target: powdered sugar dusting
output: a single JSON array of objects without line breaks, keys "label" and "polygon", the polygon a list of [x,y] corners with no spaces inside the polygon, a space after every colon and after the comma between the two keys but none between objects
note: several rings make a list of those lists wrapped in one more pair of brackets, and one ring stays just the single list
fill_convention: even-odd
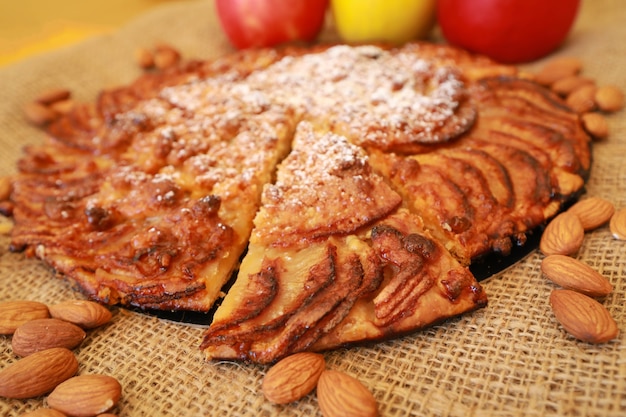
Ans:
[{"label": "powdered sugar dusting", "polygon": [[[143,101],[130,111],[117,115],[113,132],[99,140],[112,146],[130,139],[130,143],[122,159],[129,165],[119,169],[116,175],[145,188],[158,191],[157,202],[167,201],[185,193],[185,189],[202,189],[206,193],[227,197],[249,187],[258,188],[267,181],[267,174],[281,157],[279,142],[289,140],[294,125],[301,124],[290,159],[296,161],[266,194],[277,198],[286,187],[292,187],[294,200],[303,204],[322,197],[311,195],[311,186],[341,180],[342,170],[347,169],[356,176],[368,169],[366,155],[360,147],[374,146],[389,151],[406,144],[443,141],[457,126],[459,109],[466,95],[462,81],[453,69],[419,58],[418,54],[386,50],[372,46],[353,47],[335,46],[316,53],[285,57],[246,76],[229,72],[204,78],[190,77],[185,83],[165,88],[155,98]],[[170,176],[167,172],[178,172],[179,176]],[[164,178],[169,187],[161,187]]]},{"label": "powdered sugar dusting", "polygon": [[414,54],[401,52],[393,53],[373,46],[351,47],[342,45],[330,48],[322,53],[285,58],[265,70],[253,73],[245,82],[260,88],[271,86],[273,100],[291,106],[306,118],[313,120],[325,120],[333,130],[346,134],[354,143],[387,149],[397,145],[418,142],[430,143],[449,139],[440,136],[440,131],[460,122],[455,117],[461,102],[465,100],[466,94],[463,83],[454,69],[421,59]]},{"label": "powdered sugar dusting", "polygon": [[316,202],[324,191],[323,185],[336,184],[342,181],[344,171],[350,170],[351,176],[358,175],[364,170],[368,170],[367,157],[361,148],[349,143],[344,136],[331,133],[317,134],[309,122],[301,122],[294,138],[292,152],[279,168],[275,184],[266,186],[264,203],[268,205],[275,204],[286,204],[308,206],[318,206]]}]

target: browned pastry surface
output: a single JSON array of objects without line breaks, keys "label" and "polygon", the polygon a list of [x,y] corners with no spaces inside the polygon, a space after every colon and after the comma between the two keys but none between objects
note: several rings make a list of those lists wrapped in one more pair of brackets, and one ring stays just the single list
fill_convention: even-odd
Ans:
[{"label": "browned pastry surface", "polygon": [[13,188],[15,226],[11,246],[43,259],[91,297],[104,302],[152,308],[209,311],[246,251],[235,283],[219,309],[203,343],[209,357],[225,357],[267,362],[299,349],[322,349],[404,333],[484,305],[484,293],[466,268],[473,260],[494,251],[507,255],[513,245],[524,243],[526,235],[558,212],[562,205],[582,188],[590,165],[589,140],[576,116],[547,90],[518,76],[515,69],[442,45],[410,44],[400,48],[332,46],[242,52],[211,62],[194,62],[162,74],[146,75],[130,86],[103,92],[95,105],[82,106],[49,127],[49,141],[26,149]]},{"label": "browned pastry surface", "polygon": [[237,280],[217,311],[212,325],[206,333],[202,346],[209,358],[243,359],[258,362],[272,362],[292,352],[335,348],[348,343],[379,339],[408,332],[486,304],[486,296],[472,275],[424,231],[420,218],[397,208],[402,199],[369,167],[365,153],[341,136],[331,133],[319,134],[306,122],[301,122],[294,138],[292,151],[278,168],[276,183],[265,188],[261,209],[256,218],[248,252],[242,263]]}]

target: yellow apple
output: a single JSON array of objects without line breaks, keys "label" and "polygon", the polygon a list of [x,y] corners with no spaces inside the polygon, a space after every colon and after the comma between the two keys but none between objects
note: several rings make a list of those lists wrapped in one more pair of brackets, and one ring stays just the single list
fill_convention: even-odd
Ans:
[{"label": "yellow apple", "polygon": [[378,41],[394,43],[402,43],[407,41],[426,38],[434,26],[436,19],[436,0],[331,0],[331,6],[338,34],[345,42],[361,42]]}]

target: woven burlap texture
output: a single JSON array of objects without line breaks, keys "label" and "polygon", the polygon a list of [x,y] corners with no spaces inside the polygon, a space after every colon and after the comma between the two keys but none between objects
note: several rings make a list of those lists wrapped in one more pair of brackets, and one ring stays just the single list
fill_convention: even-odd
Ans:
[{"label": "woven burlap texture", "polygon": [[[489,297],[489,307],[403,338],[370,346],[326,353],[327,367],[351,373],[371,389],[378,402],[381,416],[626,416],[626,242],[613,240],[607,225],[587,234],[577,258],[586,261],[610,280],[615,290],[602,301],[623,331],[617,339],[598,346],[580,342],[568,335],[556,321],[547,300],[554,287],[540,272],[541,254],[535,251],[513,266],[483,282]],[[80,365],[79,374],[102,373],[116,377],[122,383],[123,395],[114,412],[121,416],[322,416],[314,394],[292,404],[277,406],[264,400],[260,387],[267,367],[243,364],[207,362],[198,348],[203,328],[159,319],[113,307],[113,322],[90,332],[76,352]],[[134,48],[167,42],[180,49],[186,58],[212,58],[232,51],[219,28],[211,0],[173,2],[139,18],[117,32],[0,69],[2,96],[0,103],[0,175],[12,174],[24,144],[40,142],[43,133],[24,122],[20,107],[38,93],[52,87],[69,87],[78,100],[93,100],[99,90],[128,82],[141,73],[132,60]],[[621,0],[584,1],[575,27],[565,46],[553,55],[578,56],[585,62],[584,73],[602,84],[615,84],[626,92],[626,9]],[[8,250],[9,237],[0,237],[0,300],[28,299],[51,303],[81,297],[64,280],[55,278],[53,272],[38,262]],[[626,109],[608,117],[611,131],[609,140],[594,145],[594,164],[586,195],[608,198],[619,208],[626,207]],[[0,416],[15,416],[46,405],[44,397],[28,400],[0,400]],[[16,361],[9,337],[0,337],[0,368]],[[323,35],[332,40],[332,31]],[[542,61],[528,67],[534,70]]]}]

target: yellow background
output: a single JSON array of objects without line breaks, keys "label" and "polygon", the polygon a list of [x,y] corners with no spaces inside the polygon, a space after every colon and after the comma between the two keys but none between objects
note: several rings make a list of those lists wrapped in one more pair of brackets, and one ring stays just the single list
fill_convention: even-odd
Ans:
[{"label": "yellow background", "polygon": [[0,0],[0,66],[48,50],[73,43],[94,35],[114,30],[127,22],[137,15],[159,5],[179,0]]}]

